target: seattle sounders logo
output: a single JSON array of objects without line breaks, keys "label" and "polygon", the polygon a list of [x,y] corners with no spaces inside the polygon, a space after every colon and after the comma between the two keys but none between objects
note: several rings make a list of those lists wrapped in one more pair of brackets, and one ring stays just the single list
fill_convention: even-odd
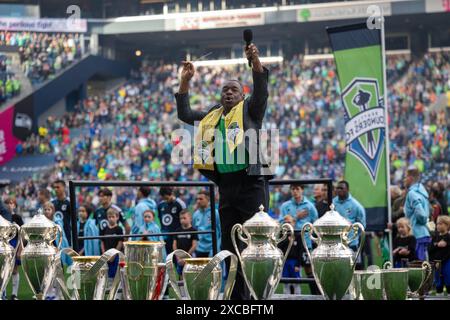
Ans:
[{"label": "seattle sounders logo", "polygon": [[230,124],[227,129],[227,138],[230,142],[231,140],[233,144],[236,144],[236,139],[238,135],[240,132],[240,128],[237,122],[234,122]]},{"label": "seattle sounders logo", "polygon": [[364,166],[370,175],[373,184],[376,183],[380,162],[383,152],[383,148],[385,140],[385,121],[384,102],[379,90],[379,84],[377,79],[361,78],[354,78],[342,92],[342,101],[345,107],[345,135],[347,150],[354,155]]},{"label": "seattle sounders logo", "polygon": [[208,160],[210,156],[210,152],[208,147],[208,143],[207,142],[202,140],[201,143],[201,144],[197,149],[197,153],[200,158],[202,162],[202,164],[205,164]]}]

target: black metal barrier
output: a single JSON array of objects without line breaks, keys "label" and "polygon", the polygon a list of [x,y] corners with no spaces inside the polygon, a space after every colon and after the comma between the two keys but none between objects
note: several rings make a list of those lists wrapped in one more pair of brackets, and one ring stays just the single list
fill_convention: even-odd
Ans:
[{"label": "black metal barrier", "polygon": [[[207,231],[170,232],[147,235],[148,236],[159,236],[189,234],[212,234],[213,250],[214,256],[218,251],[216,229],[215,200],[215,184],[211,182],[188,181],[184,182],[174,181],[69,181],[70,209],[71,214],[72,234],[71,236],[73,249],[78,252],[78,240],[100,239],[109,238],[119,238],[142,237],[142,234],[114,235],[110,235],[90,237],[78,237],[77,223],[75,187],[139,187],[143,186],[148,187],[159,187],[163,186],[178,187],[208,187],[210,194],[211,222],[211,230]],[[298,179],[291,179],[287,180],[269,180],[269,186],[275,186],[297,184],[307,185],[316,184],[327,184],[327,195],[328,205],[332,204],[332,179],[310,179],[306,180]],[[310,283],[315,280],[312,278],[281,278],[280,283]],[[295,229],[294,232],[298,234],[302,230]]]},{"label": "black metal barrier", "polygon": [[212,230],[208,231],[182,232],[172,232],[168,233],[152,234],[152,236],[159,236],[183,234],[203,234],[208,233],[212,234],[213,250],[214,255],[218,252],[216,232],[216,221],[215,208],[215,192],[214,188],[215,184],[211,182],[187,181],[186,182],[172,181],[173,182],[165,181],[69,181],[70,210],[71,212],[71,229],[72,233],[71,237],[73,250],[78,252],[78,240],[91,239],[114,238],[119,238],[142,237],[142,234],[116,235],[89,237],[82,237],[78,238],[75,189],[77,187],[140,187],[160,187],[164,186],[177,187],[209,187],[210,197],[211,219]]}]

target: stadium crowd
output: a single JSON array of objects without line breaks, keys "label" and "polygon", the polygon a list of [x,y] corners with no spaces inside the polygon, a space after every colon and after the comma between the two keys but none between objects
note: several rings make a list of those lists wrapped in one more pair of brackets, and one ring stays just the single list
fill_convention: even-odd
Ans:
[{"label": "stadium crowd", "polygon": [[[133,72],[128,82],[116,90],[108,92],[103,96],[89,97],[77,106],[74,112],[65,114],[63,118],[49,117],[45,126],[39,128],[39,133],[16,147],[17,155],[41,153],[55,153],[55,169],[47,175],[48,180],[72,178],[84,179],[175,180],[202,180],[201,176],[189,166],[172,164],[170,160],[172,147],[179,142],[171,139],[171,132],[180,125],[174,117],[176,112],[172,88],[176,87],[179,67],[174,64],[159,65],[145,62],[139,71]],[[270,66],[269,88],[270,92],[265,127],[280,129],[280,164],[275,175],[281,178],[305,178],[330,177],[335,180],[343,178],[345,147],[343,135],[344,120],[339,86],[334,65],[331,60],[305,62],[297,55],[282,64]],[[449,171],[448,124],[444,110],[437,111],[426,108],[435,102],[439,94],[449,90],[450,57],[448,53],[433,53],[413,61],[406,56],[392,56],[388,59],[389,89],[389,117],[391,145],[391,184],[400,184],[404,171],[410,164],[418,167],[426,182],[447,181]],[[217,102],[222,80],[238,75],[244,86],[244,91],[250,94],[250,75],[242,65],[231,68],[200,67],[193,80],[191,102],[194,107],[205,108]],[[394,84],[389,80],[398,79]]]},{"label": "stadium crowd", "polygon": [[0,104],[13,97],[19,94],[21,89],[21,85],[20,81],[16,78],[14,74],[11,70],[12,59],[6,55],[0,53]]},{"label": "stadium crowd", "polygon": [[[38,134],[17,145],[17,156],[29,154],[55,154],[55,168],[42,176],[36,176],[18,184],[5,187],[2,191],[3,200],[14,198],[19,212],[29,211],[33,214],[50,200],[54,191],[53,209],[47,204],[51,211],[61,212],[67,196],[63,180],[74,179],[107,180],[204,180],[199,174],[188,165],[176,165],[171,162],[172,148],[181,141],[172,138],[171,133],[181,125],[176,119],[176,109],[172,91],[178,84],[178,65],[144,62],[139,70],[133,72],[125,84],[100,96],[89,97],[76,106],[74,112],[67,113],[61,118],[49,117],[45,126],[40,127]],[[430,218],[437,233],[444,230],[442,216],[448,216],[449,134],[445,110],[435,110],[431,108],[440,94],[450,90],[450,58],[448,53],[434,53],[412,60],[407,56],[390,56],[388,60],[389,110],[392,197],[395,226],[401,224],[410,213],[408,193],[415,180],[408,183],[404,181],[405,172],[412,166],[418,169],[416,177],[420,175],[429,195]],[[329,177],[337,181],[343,179],[345,150],[343,109],[335,67],[331,60],[305,61],[299,55],[282,63],[270,66],[269,99],[265,127],[280,129],[280,164],[275,175],[280,178],[307,178]],[[208,206],[207,192],[201,193],[197,188],[165,189],[126,188],[102,189],[85,187],[78,190],[77,198],[82,234],[96,229],[88,224],[89,219],[94,219],[101,235],[121,232],[148,233],[205,228],[208,222],[202,220]],[[203,109],[216,103],[223,81],[228,78],[239,78],[244,85],[244,93],[251,94],[250,75],[245,66],[230,67],[199,67],[193,79],[191,98],[192,106]],[[277,187],[272,189],[270,215],[284,221],[292,201],[298,198],[306,210],[313,211],[315,219],[322,214],[326,191],[305,190],[305,198],[302,189],[292,185],[291,188]],[[198,247],[191,242],[185,250],[205,254],[205,244],[212,240],[199,237]],[[334,191],[336,204],[340,205],[342,189],[347,192],[341,199],[348,199],[349,186],[341,182]],[[164,212],[176,212],[172,220],[178,222],[169,228],[163,224]],[[100,247],[103,251],[110,247],[122,247],[119,242],[103,243]],[[166,247],[167,252],[184,242],[179,239]],[[360,211],[361,219],[365,221],[365,215],[355,199],[351,204]],[[92,246],[83,241],[83,248]],[[62,217],[54,214],[56,222]]]},{"label": "stadium crowd", "polygon": [[0,46],[17,46],[19,51],[20,61],[23,71],[33,84],[38,84],[52,77],[60,71],[81,57],[82,53],[81,37],[79,34],[63,33],[57,33],[53,34],[49,33],[23,32],[18,32],[0,31]]}]

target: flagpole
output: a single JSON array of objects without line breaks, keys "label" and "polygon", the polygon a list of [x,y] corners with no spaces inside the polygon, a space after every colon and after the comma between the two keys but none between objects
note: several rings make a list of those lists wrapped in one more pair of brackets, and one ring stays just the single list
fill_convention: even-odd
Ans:
[{"label": "flagpole", "polygon": [[[390,155],[389,134],[388,111],[387,89],[386,68],[386,61],[385,38],[385,32],[384,25],[385,21],[382,7],[380,7],[381,17],[380,16],[381,28],[381,41],[382,55],[383,77],[384,94],[383,95],[384,102],[385,122],[385,129],[386,159],[386,163],[387,197],[388,203],[387,207],[388,211],[388,220],[389,224],[392,224],[391,200],[390,191]],[[392,230],[390,227],[388,230],[389,244],[389,252],[390,260],[393,264],[393,247]]]}]

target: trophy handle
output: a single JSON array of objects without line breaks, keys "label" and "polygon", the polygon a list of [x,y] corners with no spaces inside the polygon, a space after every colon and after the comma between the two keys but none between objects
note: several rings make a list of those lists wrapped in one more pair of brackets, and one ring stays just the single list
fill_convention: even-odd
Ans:
[{"label": "trophy handle", "polygon": [[[236,241],[236,237],[235,235],[237,231],[238,235],[238,238],[242,241],[248,245],[249,241],[249,239],[242,236],[242,225],[240,224],[235,224],[232,229],[231,232],[231,241],[232,239],[233,246],[236,252],[236,256],[238,257],[239,261],[240,262],[244,280],[251,294],[254,298],[255,300],[259,300],[253,288],[250,284],[247,278],[245,271],[245,267],[238,247]],[[230,289],[230,293],[231,295],[231,291]]]},{"label": "trophy handle", "polygon": [[288,231],[290,231],[285,228],[285,225],[288,223],[284,223],[281,227],[281,235],[279,238],[279,234],[275,235],[275,241],[277,245],[286,239],[288,235],[287,232]]},{"label": "trophy handle", "polygon": [[166,259],[166,269],[169,276],[169,282],[172,287],[174,290],[177,300],[182,300],[182,296],[181,291],[179,285],[178,287],[176,269],[174,265],[173,258],[175,256],[182,259],[191,258],[193,257],[190,254],[183,250],[179,249],[177,249],[168,255]]},{"label": "trophy handle", "polygon": [[[320,240],[320,238],[313,235],[313,232],[315,232],[315,229],[312,223],[308,222],[307,223],[303,225],[302,230],[305,229],[305,225],[308,225],[309,229],[309,231],[307,231],[309,234],[310,239],[314,242],[318,244],[319,244]],[[302,232],[302,240],[303,238],[303,230]]]},{"label": "trophy handle", "polygon": [[[427,261],[423,261],[422,265],[422,269],[425,270],[426,274],[419,288],[416,292],[418,292],[421,296],[420,292],[424,289],[425,284],[429,281],[431,276],[433,275],[432,268],[431,264]],[[422,294],[424,295],[425,293]]]},{"label": "trophy handle", "polygon": [[[67,285],[65,281],[61,259],[62,254],[65,254],[72,258],[72,257],[79,256],[77,252],[70,248],[64,248],[58,252],[55,258],[56,272],[55,280],[61,289],[61,291],[65,300],[72,300],[72,298],[69,292]],[[77,290],[73,290],[75,300],[79,300],[79,298]],[[72,275],[68,278],[73,281],[72,276]],[[73,283],[71,285],[73,288]]]},{"label": "trophy handle", "polygon": [[286,239],[288,235],[288,232],[291,236],[289,238],[289,243],[286,251],[283,258],[283,265],[284,265],[288,255],[290,251],[294,241],[294,231],[293,226],[287,223],[284,223],[281,228],[282,230],[283,235],[277,240],[277,244],[278,244]]},{"label": "trophy handle", "polygon": [[308,232],[310,237],[314,242],[318,243],[319,241],[319,239],[313,236],[312,235],[314,228],[314,226],[309,222],[304,224],[301,230],[301,237],[304,248],[312,265],[312,261],[310,251],[306,242],[306,235],[305,237],[306,232]]},{"label": "trophy handle", "polygon": [[11,231],[9,235],[9,239],[5,240],[8,242],[17,236],[18,238],[18,242],[15,248],[14,253],[15,257],[17,253],[20,246],[20,244],[19,242],[21,242],[20,237],[20,230],[21,230],[19,226],[15,223],[13,223],[12,226]]},{"label": "trophy handle", "polygon": [[248,245],[248,238],[246,238],[242,237],[241,232],[242,234],[242,225],[240,224],[235,224],[232,229],[231,232],[231,238],[236,254],[241,265],[243,268],[243,264],[239,249],[236,242],[236,232],[239,239]]},{"label": "trophy handle", "polygon": [[357,261],[357,260],[361,253],[364,245],[365,239],[365,232],[364,228],[362,224],[358,222],[351,224],[350,230],[351,228],[354,232],[353,236],[351,238],[347,238],[345,234],[343,237],[347,244],[351,243],[354,240],[358,237],[359,233],[361,234],[361,238],[359,244],[358,251],[357,251],[353,265],[353,269],[355,268]]},{"label": "trophy handle", "polygon": [[[241,224],[237,224],[232,228],[234,228],[235,226],[238,231],[237,235],[240,240],[246,244],[247,244],[247,247],[249,244],[249,238],[243,236],[244,234],[244,232],[242,230],[242,226]],[[238,226],[240,227],[237,227]],[[233,231],[232,232],[233,234]]]},{"label": "trophy handle", "polygon": [[19,230],[19,237],[18,242],[19,240],[18,246],[19,248],[19,244],[22,252],[24,248],[24,243],[25,235],[24,231],[21,227]]},{"label": "trophy handle", "polygon": [[16,223],[12,223],[11,225],[10,232],[8,236],[5,240],[7,242],[8,242],[14,238],[18,233],[20,228]]},{"label": "trophy handle", "polygon": [[[121,261],[124,261],[125,257],[121,251],[112,248],[103,253],[103,254],[95,263],[85,275],[86,278],[92,278],[97,276],[102,267],[109,261],[117,255],[119,256]],[[120,282],[120,277],[119,268],[117,268],[110,290],[107,300],[113,300],[118,290]]]},{"label": "trophy handle", "polygon": [[119,268],[120,277],[122,285],[122,292],[123,296],[125,299],[123,300],[131,300],[131,296],[129,287],[126,276],[126,271],[125,266],[127,265],[123,262],[119,262]]},{"label": "trophy handle", "polygon": [[231,261],[227,280],[225,286],[222,300],[229,300],[233,289],[237,270],[237,259],[236,255],[231,252],[227,250],[223,250],[214,256],[211,260],[203,269],[194,279],[192,285],[195,286],[200,282],[200,283],[219,265],[228,257],[230,257]]},{"label": "trophy handle", "polygon": [[57,249],[60,250],[61,248],[62,243],[63,239],[63,232],[62,228],[58,225],[55,225],[56,230],[55,234],[55,238],[51,240],[53,241],[56,240],[58,237],[58,232],[59,234],[59,240],[57,245]]}]

